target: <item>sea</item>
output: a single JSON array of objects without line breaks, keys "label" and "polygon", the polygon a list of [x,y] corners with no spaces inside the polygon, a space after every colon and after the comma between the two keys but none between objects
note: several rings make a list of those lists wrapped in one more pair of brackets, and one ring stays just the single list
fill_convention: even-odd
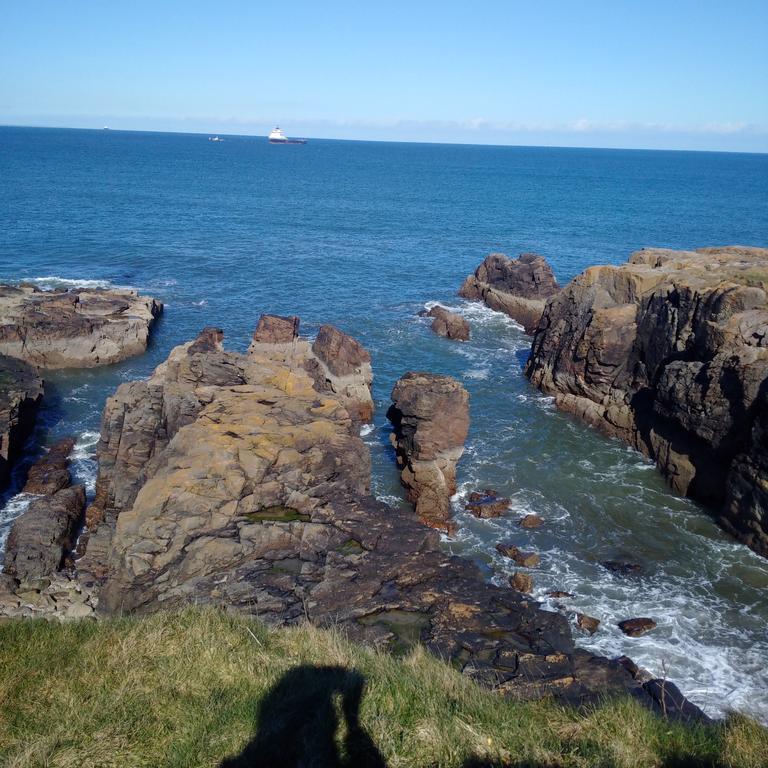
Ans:
[{"label": "sea", "polygon": [[[654,674],[674,680],[687,696],[714,717],[736,709],[768,722],[768,562],[725,535],[699,505],[671,494],[652,464],[640,454],[561,413],[522,376],[531,341],[510,318],[456,297],[458,286],[489,252],[536,252],[547,257],[562,285],[591,264],[619,264],[641,247],[693,248],[715,245],[768,245],[768,155],[694,152],[484,146],[312,140],[305,145],[273,146],[260,136],[227,136],[219,143],[197,134],[0,127],[0,282],[28,281],[44,288],[67,286],[127,286],[162,299],[166,308],[146,354],[107,368],[50,373],[35,444],[44,446],[64,434],[77,436],[73,470],[92,494],[96,475],[95,451],[103,402],[121,382],[148,376],[174,346],[193,338],[204,325],[221,326],[229,349],[245,350],[260,313],[298,314],[309,336],[329,322],[358,338],[373,354],[376,420],[361,431],[373,457],[373,493],[393,506],[405,505],[390,445],[386,412],[394,383],[405,371],[422,370],[456,376],[471,393],[471,431],[458,470],[459,489],[454,501],[458,533],[443,543],[446,550],[476,560],[489,580],[504,586],[512,568],[494,549],[499,540],[511,540],[542,555],[533,573],[536,599],[573,619],[578,611],[601,619],[594,636],[573,627],[577,645],[612,657],[625,653]],[[435,336],[417,312],[438,303],[463,314],[472,326],[472,341],[460,344]],[[462,510],[468,493],[490,487],[511,499],[511,512],[497,520],[477,520]],[[0,501],[0,550],[12,521],[29,503],[16,484]],[[641,638],[624,637],[616,622],[638,616],[655,618],[659,627]],[[629,560],[643,567],[635,576],[618,576],[599,565],[604,560]],[[528,512],[544,518],[538,530],[521,530],[517,521]],[[570,591],[572,598],[548,599],[552,590]]]}]

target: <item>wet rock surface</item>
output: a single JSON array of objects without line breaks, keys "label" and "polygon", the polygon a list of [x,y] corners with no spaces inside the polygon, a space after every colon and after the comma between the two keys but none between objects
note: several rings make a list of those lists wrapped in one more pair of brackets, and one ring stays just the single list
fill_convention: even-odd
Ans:
[{"label": "wet rock surface", "polygon": [[414,504],[417,515],[430,527],[447,531],[450,518],[450,497],[456,492],[456,465],[463,452],[469,426],[469,396],[465,388],[453,378],[436,374],[409,372],[399,379],[392,392],[393,403],[386,415],[394,427],[392,438],[401,472],[401,481],[408,491],[408,499]]},{"label": "wet rock surface", "polygon": [[431,330],[438,335],[449,339],[461,341],[469,341],[471,333],[469,323],[460,315],[450,311],[440,306],[435,306],[430,309],[420,312],[420,316],[430,317],[434,319],[431,324]]},{"label": "wet rock surface", "polygon": [[310,621],[321,626],[341,626],[355,639],[398,652],[420,642],[474,679],[501,692],[528,698],[555,694],[562,701],[577,703],[624,692],[654,707],[653,700],[622,665],[575,649],[566,618],[542,610],[525,594],[486,583],[475,564],[442,553],[438,535],[409,512],[391,508],[369,496],[369,457],[339,396],[317,389],[313,377],[279,348],[261,348],[240,356],[217,347],[201,352],[192,344],[176,348],[148,381],[122,385],[106,407],[100,444],[99,513],[84,557],[77,562],[82,583],[97,594],[101,613],[148,612],[190,604],[211,604],[251,614],[276,625]]},{"label": "wet rock surface", "polygon": [[619,622],[618,626],[625,635],[632,637],[639,637],[654,629],[657,625],[656,621],[650,618],[634,618]]},{"label": "wet rock surface", "polygon": [[674,490],[704,502],[728,531],[762,555],[768,556],[768,466],[766,458],[768,395],[768,249],[735,246],[703,249],[694,252],[647,249],[633,254],[626,265],[591,267],[549,300],[534,339],[526,373],[536,386],[555,397],[556,404],[610,435],[621,438],[653,459]]},{"label": "wet rock surface", "polygon": [[81,289],[42,291],[34,286],[22,285],[0,285],[0,354],[22,359],[36,366],[49,369],[77,367],[91,367],[113,363],[143,352],[146,348],[151,327],[162,311],[162,304],[151,297],[143,297],[130,290]]},{"label": "wet rock surface", "polygon": [[464,509],[470,512],[476,517],[484,519],[495,518],[500,517],[508,511],[510,503],[510,499],[505,497],[501,497],[493,490],[487,489],[480,492],[472,492],[469,497]]},{"label": "wet rock surface", "polygon": [[486,257],[473,274],[466,278],[459,291],[459,297],[483,302],[492,309],[505,313],[521,324],[527,333],[531,334],[535,331],[543,312],[546,300],[558,292],[559,288],[551,268],[543,257],[535,254],[523,254],[517,259],[512,259],[503,254],[494,253]]},{"label": "wet rock surface", "polygon": [[27,363],[12,357],[0,354],[0,490],[4,489],[9,479],[12,467],[22,454],[25,442],[33,430],[39,405],[43,396],[43,382],[35,368]]}]

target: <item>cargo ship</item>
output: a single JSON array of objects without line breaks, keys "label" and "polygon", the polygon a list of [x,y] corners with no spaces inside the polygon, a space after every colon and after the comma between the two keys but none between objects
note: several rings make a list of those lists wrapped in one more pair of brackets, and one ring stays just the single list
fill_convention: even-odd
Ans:
[{"label": "cargo ship", "polygon": [[279,126],[274,128],[268,136],[269,143],[276,144],[305,144],[307,143],[306,139],[294,139],[287,137]]}]

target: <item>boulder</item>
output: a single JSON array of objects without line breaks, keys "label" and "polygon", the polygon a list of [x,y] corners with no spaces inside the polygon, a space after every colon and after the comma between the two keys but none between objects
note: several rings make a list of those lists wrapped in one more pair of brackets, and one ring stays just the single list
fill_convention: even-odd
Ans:
[{"label": "boulder", "polygon": [[162,303],[150,297],[144,297],[132,290],[79,289],[42,291],[31,285],[0,285],[0,354],[19,358],[39,367],[50,369],[107,365],[141,353],[146,349],[151,327],[164,308]]},{"label": "boulder", "polygon": [[262,314],[253,335],[253,342],[259,344],[286,344],[291,343],[298,338],[299,334],[300,319],[295,316],[285,317],[276,315]]},{"label": "boulder", "polygon": [[461,341],[468,341],[470,338],[470,327],[465,318],[438,305],[433,307],[427,311],[420,312],[420,316],[430,317],[434,318],[431,325],[431,330],[438,335],[449,339]]},{"label": "boulder", "polygon": [[657,625],[656,621],[650,618],[634,618],[619,622],[618,626],[625,635],[632,637],[639,637],[654,629]]},{"label": "boulder", "polygon": [[9,479],[12,467],[21,455],[26,441],[33,429],[38,408],[43,396],[43,382],[34,367],[25,362],[12,357],[0,354],[0,490],[4,489]]},{"label": "boulder", "polygon": [[509,508],[510,499],[505,497],[498,496],[496,492],[491,490],[487,490],[482,492],[474,492],[470,494],[469,499],[464,508],[476,517],[485,519],[501,517]]},{"label": "boulder", "polygon": [[469,426],[469,396],[465,388],[453,378],[437,374],[409,372],[399,379],[392,392],[393,403],[386,414],[394,429],[392,437],[398,464],[401,469],[401,481],[408,491],[408,496],[420,518],[432,527],[445,530],[450,516],[450,497],[456,492],[456,465],[463,452]]},{"label": "boulder", "polygon": [[526,514],[519,522],[520,526],[525,529],[535,529],[540,527],[544,524],[542,518],[535,514]]},{"label": "boulder", "polygon": [[600,624],[600,620],[582,613],[576,613],[576,624],[591,635],[596,632]]},{"label": "boulder", "polygon": [[5,572],[22,582],[49,576],[59,569],[66,553],[73,546],[85,504],[85,491],[82,485],[62,489],[51,495],[33,500],[26,511],[13,522],[7,541],[4,565]]},{"label": "boulder", "polygon": [[557,405],[610,435],[623,440],[652,458],[674,490],[704,502],[724,527],[759,553],[768,556],[768,464],[765,460],[765,415],[768,404],[768,249],[733,246],[691,252],[651,249],[636,252],[625,265],[591,267],[548,301],[533,342],[525,373],[537,387],[554,396]]},{"label": "boulder", "polygon": [[484,302],[490,308],[507,314],[523,326],[527,334],[533,334],[541,317],[547,299],[558,292],[559,288],[551,268],[544,258],[538,255],[529,253],[523,254],[516,260],[499,253],[492,253],[480,264],[473,274],[466,278],[459,291],[460,296],[467,299]]},{"label": "boulder", "polygon": [[612,573],[623,576],[635,575],[641,573],[642,568],[639,564],[629,562],[613,560],[602,561],[601,564],[604,568]]},{"label": "boulder", "polygon": [[516,572],[510,577],[509,581],[510,585],[516,590],[523,593],[530,593],[533,591],[534,585],[533,577],[529,574],[521,572]]},{"label": "boulder", "polygon": [[374,408],[371,390],[373,378],[370,354],[357,340],[331,325],[322,325],[312,346],[312,355],[304,365],[314,380],[316,388],[321,391],[335,393],[343,401],[355,425],[366,423],[372,421]]},{"label": "boulder", "polygon": [[29,469],[26,482],[22,492],[40,495],[51,495],[62,489],[71,486],[69,471],[69,456],[74,446],[75,440],[67,436],[56,443]]},{"label": "boulder", "polygon": [[496,545],[496,550],[505,557],[512,559],[519,565],[529,568],[537,567],[540,563],[540,559],[539,555],[533,552],[525,552],[521,550],[515,545],[507,543],[500,543]]}]

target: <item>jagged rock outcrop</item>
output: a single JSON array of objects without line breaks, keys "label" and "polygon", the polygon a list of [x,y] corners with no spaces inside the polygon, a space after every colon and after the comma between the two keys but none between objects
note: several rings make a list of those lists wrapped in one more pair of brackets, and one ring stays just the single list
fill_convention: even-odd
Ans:
[{"label": "jagged rock outcrop", "polygon": [[[108,519],[98,527],[78,568],[91,559],[90,578],[96,582],[94,561],[103,557],[99,612],[147,612],[205,602],[253,614],[265,621],[282,625],[308,620],[319,625],[342,626],[352,638],[398,650],[420,643],[482,683],[519,697],[554,695],[565,701],[580,702],[615,693],[627,693],[651,706],[652,698],[622,665],[575,649],[565,617],[543,611],[524,594],[485,583],[475,564],[441,553],[438,535],[407,512],[390,508],[369,496],[370,458],[339,395],[316,387],[316,380],[278,344],[259,346],[242,355],[222,350],[218,331],[206,331],[201,342],[178,346],[148,381],[122,385],[106,407],[100,446],[100,488]],[[91,550],[104,529],[110,532],[105,546]]]},{"label": "jagged rock outcrop", "polygon": [[469,426],[469,395],[465,388],[453,378],[437,374],[409,372],[399,379],[392,392],[393,403],[386,415],[394,427],[392,438],[401,472],[401,481],[408,491],[408,498],[414,505],[418,517],[431,527],[450,532],[450,497],[456,492],[456,465],[463,452]]},{"label": "jagged rock outcrop", "polygon": [[51,495],[62,489],[71,486],[71,481],[69,471],[69,456],[74,446],[75,440],[69,436],[57,442],[37,461],[31,467],[28,472],[25,486],[23,488],[24,493],[39,495]]},{"label": "jagged rock outcrop", "polygon": [[0,491],[6,486],[13,465],[22,453],[24,444],[33,429],[38,408],[43,395],[43,382],[34,367],[20,360],[0,354]]},{"label": "jagged rock outcrop", "polygon": [[28,482],[24,492],[39,495],[13,523],[7,541],[3,571],[22,583],[50,577],[60,568],[67,553],[71,551],[80,525],[85,504],[85,489],[80,485],[72,487],[68,469],[69,461],[68,456],[74,442],[68,438],[60,441],[30,469]]},{"label": "jagged rock outcrop", "polygon": [[482,301],[490,308],[507,314],[524,327],[526,333],[531,334],[535,331],[541,317],[547,299],[558,292],[559,288],[551,268],[543,257],[535,254],[525,253],[517,259],[512,259],[501,253],[492,253],[484,259],[472,275],[467,277],[459,290],[459,296],[471,300]]},{"label": "jagged rock outcrop", "polygon": [[450,311],[438,305],[419,313],[420,316],[428,317],[432,317],[431,330],[438,335],[452,340],[467,341],[470,339],[470,328],[469,324],[465,318],[458,314]]},{"label": "jagged rock outcrop", "polygon": [[621,438],[653,458],[676,492],[694,497],[710,507],[725,527],[760,554],[768,556],[768,468],[766,460],[766,406],[768,394],[768,249],[737,247],[705,248],[694,252],[647,249],[633,254],[626,265],[592,267],[580,275],[549,301],[535,336],[526,371],[533,384],[555,396],[556,404],[609,434]]},{"label": "jagged rock outcrop", "polygon": [[116,362],[140,353],[146,349],[151,326],[162,311],[162,304],[152,298],[139,296],[136,291],[112,289],[81,289],[42,291],[34,286],[22,284],[17,286],[0,285],[0,354],[19,358],[42,368],[92,367]]}]

